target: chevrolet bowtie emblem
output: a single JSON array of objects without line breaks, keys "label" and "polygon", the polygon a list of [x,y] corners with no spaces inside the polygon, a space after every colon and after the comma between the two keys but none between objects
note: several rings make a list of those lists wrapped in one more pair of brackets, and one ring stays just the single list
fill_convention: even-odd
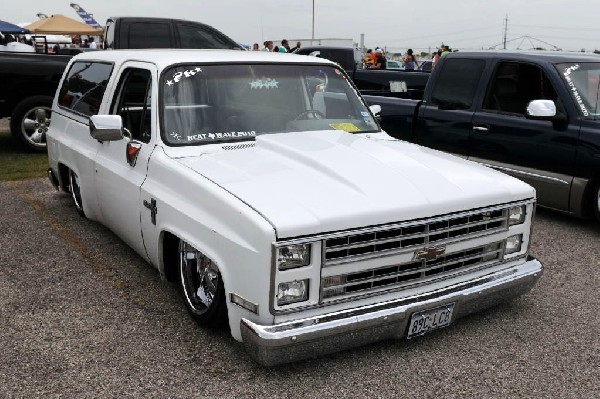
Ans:
[{"label": "chevrolet bowtie emblem", "polygon": [[442,247],[437,247],[428,247],[422,250],[415,252],[414,256],[414,260],[419,260],[432,261],[436,259],[445,253],[446,247],[440,246]]}]

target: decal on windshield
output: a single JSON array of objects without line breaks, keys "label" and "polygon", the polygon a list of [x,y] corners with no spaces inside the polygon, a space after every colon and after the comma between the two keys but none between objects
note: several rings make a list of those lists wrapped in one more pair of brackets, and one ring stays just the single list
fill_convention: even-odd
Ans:
[{"label": "decal on windshield", "polygon": [[348,132],[357,132],[362,130],[352,123],[337,123],[335,124],[330,124],[329,126],[336,130],[342,130]]},{"label": "decal on windshield", "polygon": [[256,136],[256,131],[234,131],[232,132],[221,132],[201,133],[187,136],[187,141],[208,140],[218,140],[226,138],[247,137],[252,137]]},{"label": "decal on windshield", "polygon": [[182,138],[182,137],[179,133],[173,132],[171,132],[170,135],[173,139],[177,140],[181,140]]},{"label": "decal on windshield", "polygon": [[178,83],[183,79],[191,77],[203,71],[200,67],[195,67],[195,68],[183,71],[183,72],[180,71],[173,74],[173,76],[171,80],[167,79],[166,84],[166,85],[171,86],[174,84]]},{"label": "decal on windshield", "polygon": [[249,82],[251,89],[277,89],[278,87],[279,82],[272,78],[264,78],[262,79],[256,79],[250,82]]},{"label": "decal on windshield", "polygon": [[579,69],[581,65],[575,64],[564,69],[563,75],[574,97],[584,116],[589,116],[589,112],[587,108],[583,102],[583,100],[571,78],[571,73]]}]

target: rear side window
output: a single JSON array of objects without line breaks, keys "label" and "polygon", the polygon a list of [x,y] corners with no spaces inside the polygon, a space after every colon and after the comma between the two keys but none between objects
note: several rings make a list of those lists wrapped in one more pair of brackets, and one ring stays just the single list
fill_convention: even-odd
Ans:
[{"label": "rear side window", "polygon": [[87,116],[95,115],[98,113],[107,84],[113,68],[113,64],[88,61],[81,61],[73,63],[60,89],[58,103],[62,107],[67,108]]},{"label": "rear side window", "polygon": [[431,100],[432,104],[442,108],[461,109],[469,109],[472,107],[475,93],[485,66],[485,61],[472,59],[447,59],[442,66],[437,79],[432,90],[432,96]]},{"label": "rear side window", "polygon": [[171,41],[170,24],[168,23],[139,22],[141,23],[132,23],[129,28],[129,48],[135,49],[152,48],[172,48]]},{"label": "rear side window", "polygon": [[222,33],[206,25],[177,24],[177,29],[179,34],[180,46],[181,48],[198,49],[235,49],[239,48],[239,45]]}]

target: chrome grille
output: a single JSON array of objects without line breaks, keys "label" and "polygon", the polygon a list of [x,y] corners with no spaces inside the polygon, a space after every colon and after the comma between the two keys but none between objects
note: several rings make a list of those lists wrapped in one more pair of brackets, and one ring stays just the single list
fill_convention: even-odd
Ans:
[{"label": "chrome grille", "polygon": [[400,226],[383,227],[368,232],[345,235],[340,237],[335,237],[324,240],[323,266],[359,260],[365,258],[401,252],[405,249],[441,242],[448,240],[463,239],[508,229],[507,217],[508,213],[507,209],[496,209],[435,219],[429,219]]},{"label": "chrome grille", "polygon": [[326,277],[321,279],[321,299],[325,300],[348,295],[370,292],[380,289],[393,289],[415,284],[437,277],[447,276],[464,270],[499,261],[504,251],[505,241],[499,241],[490,244],[439,256],[432,260],[421,260],[353,273]]}]

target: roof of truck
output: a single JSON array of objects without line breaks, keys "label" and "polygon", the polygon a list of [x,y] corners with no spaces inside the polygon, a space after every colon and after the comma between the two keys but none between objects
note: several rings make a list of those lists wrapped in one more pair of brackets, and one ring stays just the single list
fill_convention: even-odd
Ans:
[{"label": "roof of truck", "polygon": [[498,59],[531,60],[533,59],[552,63],[573,62],[600,62],[600,55],[591,53],[573,52],[545,51],[516,51],[494,50],[488,51],[459,51],[453,52],[447,55],[453,58],[465,58]]},{"label": "roof of truck", "polygon": [[274,53],[259,51],[225,50],[168,49],[140,49],[138,50],[110,50],[89,52],[80,54],[73,58],[73,60],[90,60],[112,62],[119,64],[128,61],[132,61],[147,62],[155,64],[161,69],[173,64],[188,63],[269,63],[277,62],[301,64],[311,63],[322,64],[335,64],[322,58],[294,54],[280,53]]}]

